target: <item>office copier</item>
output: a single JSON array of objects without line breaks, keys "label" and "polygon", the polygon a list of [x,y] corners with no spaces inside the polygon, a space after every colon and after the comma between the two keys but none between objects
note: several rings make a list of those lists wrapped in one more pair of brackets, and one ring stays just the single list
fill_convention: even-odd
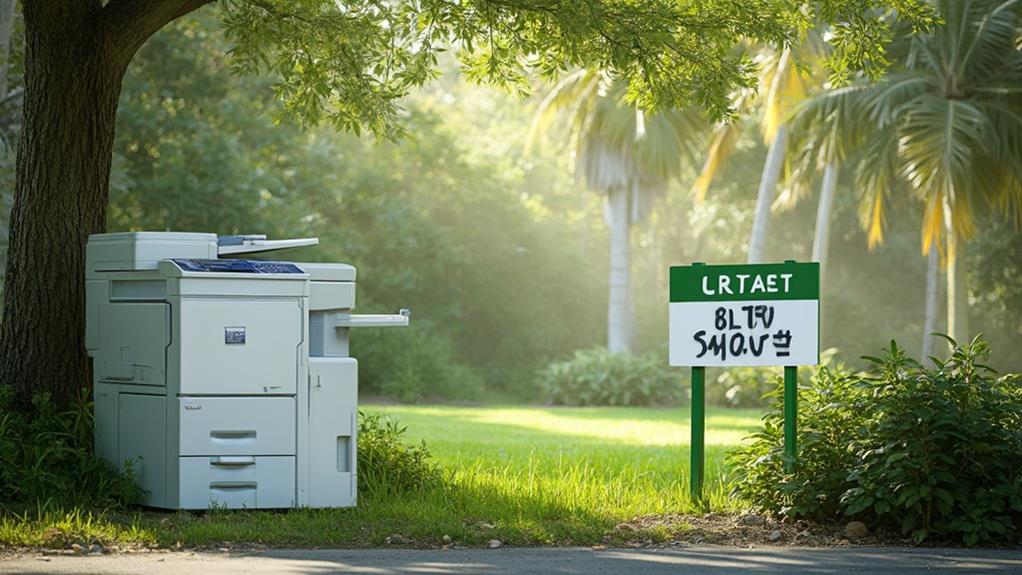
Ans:
[{"label": "office copier", "polygon": [[143,492],[139,504],[167,509],[328,507],[352,506],[356,503],[357,361],[347,353],[350,327],[407,326],[410,314],[355,315],[355,268],[349,265],[243,259],[247,254],[315,244],[315,238],[271,241],[260,235],[220,237],[205,233],[133,232],[92,235],[88,241],[86,263],[86,348],[93,361],[96,449],[99,456],[121,470],[128,464]]}]

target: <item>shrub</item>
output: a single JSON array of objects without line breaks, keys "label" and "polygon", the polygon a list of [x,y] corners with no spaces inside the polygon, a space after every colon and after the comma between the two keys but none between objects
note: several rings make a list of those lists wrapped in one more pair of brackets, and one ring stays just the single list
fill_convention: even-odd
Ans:
[{"label": "shrub", "polygon": [[772,408],[753,443],[728,457],[737,476],[736,491],[766,511],[823,519],[841,516],[859,519],[876,526],[897,528],[917,540],[958,538],[968,545],[1016,540],[1022,527],[1022,388],[1016,375],[999,377],[981,362],[990,352],[986,343],[978,339],[966,346],[956,346],[950,358],[928,370],[910,358],[893,342],[883,358],[866,358],[875,365],[871,373],[854,375],[844,371],[821,369],[808,388],[800,389],[799,452],[794,473],[784,472],[781,390],[774,391]]},{"label": "shrub", "polygon": [[540,372],[538,381],[549,403],[560,405],[581,406],[597,405],[640,406],[679,403],[685,396],[685,388],[679,371],[667,365],[667,361],[659,354],[649,354],[638,356],[622,353],[610,353],[604,347],[577,351],[570,360],[552,363]]},{"label": "shrub", "polygon": [[424,322],[405,329],[362,330],[354,337],[352,355],[360,359],[360,385],[363,391],[395,398],[404,402],[414,402],[426,398],[438,398],[465,400],[473,400],[479,398],[484,388],[481,377],[471,368],[459,360],[453,343],[448,336],[430,328],[429,324]]},{"label": "shrub", "polygon": [[[770,403],[769,393],[776,387],[776,380],[783,373],[780,367],[730,367],[721,369],[716,377],[707,381],[706,397],[708,404],[739,408],[767,407]],[[820,353],[820,366],[830,366],[835,363],[838,349],[830,348]],[[799,372],[800,384],[807,384],[817,369],[804,369]]]},{"label": "shrub", "polygon": [[407,429],[384,415],[359,412],[359,434],[357,443],[358,459],[358,490],[360,495],[393,494],[426,487],[439,481],[441,473],[424,442],[417,445],[406,444],[401,440]]},{"label": "shrub", "polygon": [[777,369],[757,367],[732,367],[721,370],[717,377],[708,380],[706,392],[707,403],[714,405],[739,408],[762,407],[768,404],[769,400],[766,396],[774,387],[775,380],[778,376]]},{"label": "shrub", "polygon": [[135,499],[139,493],[130,474],[115,472],[94,455],[93,417],[92,403],[85,389],[66,409],[56,409],[47,394],[39,394],[32,398],[30,410],[16,409],[13,387],[0,384],[0,503],[5,506],[58,505],[87,503],[99,506],[119,506]]}]

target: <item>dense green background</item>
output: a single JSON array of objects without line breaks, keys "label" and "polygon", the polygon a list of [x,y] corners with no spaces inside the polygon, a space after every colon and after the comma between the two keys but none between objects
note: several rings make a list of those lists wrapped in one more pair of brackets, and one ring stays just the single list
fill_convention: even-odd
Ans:
[{"label": "dense green background", "polygon": [[[600,197],[583,189],[571,176],[572,159],[565,141],[546,141],[525,155],[522,144],[537,103],[464,83],[451,60],[441,78],[404,102],[409,138],[394,144],[340,134],[326,127],[309,131],[276,119],[272,76],[233,76],[215,11],[204,10],[158,33],[134,60],[125,79],[118,119],[109,218],[110,230],[164,230],[267,234],[272,237],[319,236],[319,247],[279,254],[286,259],[348,262],[359,268],[358,312],[390,312],[402,306],[414,310],[410,330],[361,330],[353,337],[353,352],[362,359],[362,393],[412,400],[437,396],[474,399],[538,400],[535,372],[550,361],[605,342],[608,242]],[[919,237],[919,206],[904,193],[893,198],[887,242],[871,253],[857,220],[855,191],[844,173],[836,197],[830,263],[822,295],[822,348],[835,347],[852,366],[894,337],[913,353],[920,348],[923,325],[924,266]],[[689,189],[697,167],[688,166],[632,237],[638,350],[666,353],[668,267],[681,264],[743,262],[765,147],[755,129],[750,127],[739,140],[736,155],[703,202],[694,203]],[[974,330],[985,332],[994,350],[993,365],[1002,371],[1022,369],[1022,241],[1012,227],[990,220],[970,247]],[[773,215],[767,260],[809,260],[815,215],[815,197]],[[14,155],[8,147],[2,157],[3,190],[11,190]]]}]

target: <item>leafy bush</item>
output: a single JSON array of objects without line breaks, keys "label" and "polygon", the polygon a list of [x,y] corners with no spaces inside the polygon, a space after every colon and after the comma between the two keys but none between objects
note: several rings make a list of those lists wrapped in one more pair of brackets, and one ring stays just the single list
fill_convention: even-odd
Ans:
[{"label": "leafy bush", "polygon": [[893,342],[883,358],[866,358],[875,365],[871,373],[854,375],[840,370],[821,369],[808,388],[800,389],[799,452],[794,473],[786,473],[783,451],[783,417],[780,390],[773,391],[773,405],[753,443],[728,457],[738,477],[736,491],[766,511],[823,519],[849,516],[876,526],[896,528],[918,540],[959,538],[968,545],[1016,540],[1022,528],[1022,389],[1017,375],[998,376],[981,362],[989,353],[988,345],[977,338],[970,345],[956,346],[951,358],[929,370],[911,359]]},{"label": "leafy bush", "polygon": [[358,494],[392,494],[426,487],[440,480],[441,473],[424,442],[418,445],[405,444],[402,440],[407,428],[382,415],[359,412],[359,432],[357,444],[358,458]]},{"label": "leafy bush", "polygon": [[46,393],[34,396],[29,410],[17,409],[13,387],[0,384],[0,504],[10,506],[79,504],[83,502],[105,506],[118,506],[133,500],[139,493],[130,475],[113,471],[94,455],[93,422],[92,404],[84,390],[67,409],[56,409]]},{"label": "leafy bush", "polygon": [[[741,408],[765,407],[770,404],[770,392],[776,388],[776,379],[782,375],[781,367],[730,367],[721,369],[716,377],[707,381],[706,397],[708,404],[728,407]],[[833,347],[820,353],[820,366],[829,366],[835,363],[838,350]],[[807,384],[815,373],[816,369],[803,369],[799,371],[800,384]]]},{"label": "leafy bush", "polygon": [[360,359],[360,384],[363,391],[395,398],[406,403],[428,398],[472,400],[479,398],[484,388],[481,377],[471,368],[460,361],[452,341],[444,334],[436,332],[426,323],[420,323],[409,328],[400,330],[363,330],[354,339],[352,355]]},{"label": "leafy bush", "polygon": [[769,400],[766,396],[774,387],[778,374],[777,369],[757,367],[734,367],[721,370],[717,377],[707,381],[706,397],[708,404],[739,408],[762,407],[768,404]]},{"label": "leafy bush", "polygon": [[654,353],[638,356],[621,353],[610,353],[603,347],[577,351],[570,360],[552,363],[540,372],[538,379],[540,386],[549,402],[558,405],[582,406],[597,405],[641,406],[679,403],[685,396],[685,389],[679,370],[670,367],[661,355]]}]

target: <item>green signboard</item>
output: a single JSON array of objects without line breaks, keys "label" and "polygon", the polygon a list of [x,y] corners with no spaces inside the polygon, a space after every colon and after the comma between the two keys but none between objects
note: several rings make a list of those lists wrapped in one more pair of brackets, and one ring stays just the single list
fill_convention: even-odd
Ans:
[{"label": "green signboard", "polygon": [[770,366],[818,364],[819,334],[819,265],[815,263],[791,263],[780,264],[716,265],[677,266],[670,268],[670,364],[682,366]]},{"label": "green signboard", "polygon": [[714,265],[695,264],[670,268],[669,335],[669,356],[671,365],[692,367],[691,470],[690,490],[694,499],[701,500],[704,471],[705,366],[784,366],[784,426],[786,467],[792,471],[797,456],[796,439],[797,411],[797,366],[817,364],[819,359],[819,264],[788,262],[781,264]]}]

